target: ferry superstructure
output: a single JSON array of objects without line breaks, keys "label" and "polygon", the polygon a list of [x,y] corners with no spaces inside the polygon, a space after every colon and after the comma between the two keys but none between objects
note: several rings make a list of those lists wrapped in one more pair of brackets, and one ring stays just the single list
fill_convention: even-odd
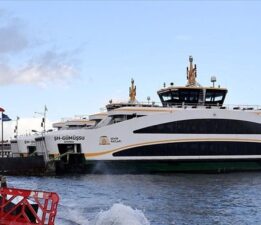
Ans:
[{"label": "ferry superstructure", "polygon": [[107,116],[93,129],[63,130],[47,134],[43,137],[36,139],[37,150],[39,154],[46,152],[50,155],[60,155],[65,153],[76,154],[85,158],[86,168],[90,172],[118,172],[122,171],[134,173],[138,172],[164,172],[187,171],[222,171],[245,170],[261,170],[261,110],[257,108],[228,108],[223,105],[227,93],[227,89],[219,87],[203,87],[196,82],[197,73],[196,66],[192,64],[194,59],[190,56],[190,65],[187,69],[187,78],[188,82],[186,86],[174,86],[173,84],[158,91],[163,107],[153,106],[148,107],[136,105],[115,108],[109,111]]},{"label": "ferry superstructure", "polygon": [[[41,131],[43,132],[36,132],[32,134],[28,135],[20,135],[10,141],[11,145],[11,150],[13,158],[14,157],[27,157],[36,154],[36,145],[35,138],[44,136],[46,132],[46,131]],[[86,128],[90,128],[94,126],[102,120],[108,114],[105,112],[101,112],[89,116],[89,117],[78,116],[74,118],[63,119],[62,121],[57,122],[53,123],[53,128],[57,130],[69,130]],[[47,132],[53,132],[53,129],[49,129]]]}]

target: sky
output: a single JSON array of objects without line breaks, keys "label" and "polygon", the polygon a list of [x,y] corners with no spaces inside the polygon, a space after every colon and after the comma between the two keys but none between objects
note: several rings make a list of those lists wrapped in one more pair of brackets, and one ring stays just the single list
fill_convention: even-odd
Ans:
[{"label": "sky", "polygon": [[43,112],[45,104],[48,109],[47,115],[50,120],[55,121],[61,118],[92,114],[100,111],[111,100],[128,100],[130,82],[133,77],[137,88],[137,99],[141,102],[146,101],[148,95],[154,102],[160,102],[156,91],[162,88],[164,81],[167,85],[172,82],[176,85],[186,85],[186,68],[188,64],[188,57],[192,55],[198,69],[198,82],[204,86],[210,86],[210,76],[216,76],[218,85],[228,88],[229,92],[225,104],[261,105],[260,95],[261,71],[261,25],[261,1],[255,1],[82,1],[22,1],[0,0],[0,105],[12,119],[36,116],[35,112]]}]

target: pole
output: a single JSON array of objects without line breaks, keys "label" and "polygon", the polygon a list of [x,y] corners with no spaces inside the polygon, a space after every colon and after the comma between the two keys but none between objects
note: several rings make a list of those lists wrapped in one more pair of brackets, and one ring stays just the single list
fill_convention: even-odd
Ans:
[{"label": "pole", "polygon": [[44,122],[43,126],[44,130],[44,134],[46,131],[46,114],[47,108],[45,104],[44,113]]},{"label": "pole", "polygon": [[1,141],[2,145],[2,159],[4,156],[4,141],[3,140],[4,136],[3,131],[4,131],[3,126],[3,112],[1,112],[1,123],[2,127],[1,125],[2,133],[2,143]]},{"label": "pole", "polygon": [[45,104],[44,113],[44,134],[46,131],[46,122],[47,112],[48,110],[46,105]]},{"label": "pole", "polygon": [[18,120],[20,119],[17,115],[16,122],[16,131],[15,129],[16,133],[16,137],[18,137]]}]

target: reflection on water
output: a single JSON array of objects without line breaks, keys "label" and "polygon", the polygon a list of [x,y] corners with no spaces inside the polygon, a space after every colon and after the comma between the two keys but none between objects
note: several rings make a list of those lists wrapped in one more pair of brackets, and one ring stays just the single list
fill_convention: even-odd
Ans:
[{"label": "reflection on water", "polygon": [[190,224],[259,224],[261,220],[261,172],[254,173],[209,174],[180,174],[158,175],[92,175],[53,177],[8,177],[9,185],[14,187],[54,191],[59,194],[61,199],[58,210],[58,215],[56,220],[57,224],[65,224],[108,225],[112,224],[116,225],[145,225],[149,224],[153,225]]}]

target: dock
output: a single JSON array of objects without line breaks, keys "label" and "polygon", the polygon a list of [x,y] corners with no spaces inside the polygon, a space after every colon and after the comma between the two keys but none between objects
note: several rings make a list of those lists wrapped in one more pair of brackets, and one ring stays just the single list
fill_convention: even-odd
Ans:
[{"label": "dock", "polygon": [[66,153],[59,157],[60,158],[50,159],[47,161],[43,155],[23,157],[0,157],[0,174],[4,175],[31,176],[43,176],[56,175],[70,173],[84,173],[86,170],[86,166],[84,156],[80,154],[74,154]]}]

